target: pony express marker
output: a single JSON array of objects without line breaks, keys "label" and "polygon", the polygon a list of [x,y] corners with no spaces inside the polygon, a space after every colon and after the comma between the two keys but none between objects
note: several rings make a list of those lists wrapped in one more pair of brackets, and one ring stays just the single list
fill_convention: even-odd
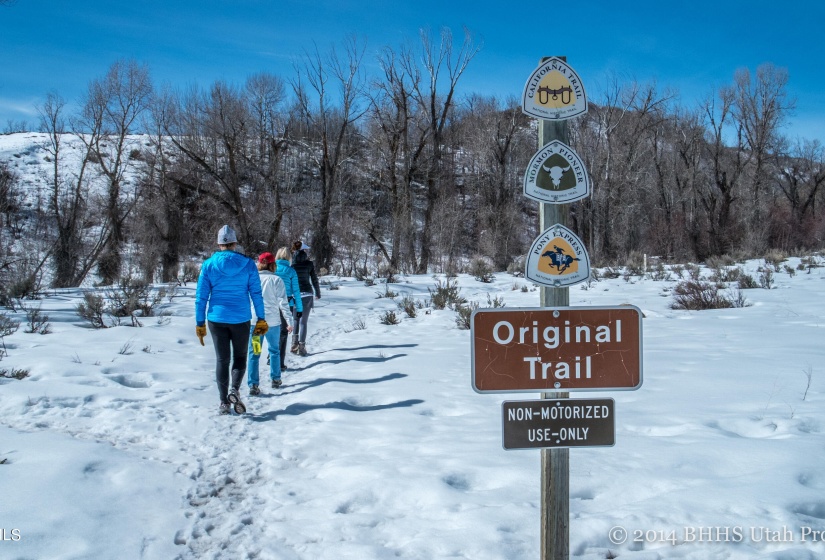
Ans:
[{"label": "pony express marker", "polygon": [[614,399],[547,399],[535,401],[506,401],[502,403],[503,441],[503,449],[557,448],[611,446],[615,445],[615,422],[614,417],[615,403]]},{"label": "pony express marker", "polygon": [[590,266],[589,257],[585,249],[584,244],[571,230],[561,224],[555,224],[543,232],[539,237],[535,239],[528,253],[525,271],[525,277],[532,282],[547,287],[560,288],[587,281],[590,276]]},{"label": "pony express marker", "polygon": [[577,307],[476,310],[471,317],[472,344],[472,381],[474,390],[480,393],[529,392],[620,389],[635,390],[642,385],[642,311],[634,305],[607,307]]}]

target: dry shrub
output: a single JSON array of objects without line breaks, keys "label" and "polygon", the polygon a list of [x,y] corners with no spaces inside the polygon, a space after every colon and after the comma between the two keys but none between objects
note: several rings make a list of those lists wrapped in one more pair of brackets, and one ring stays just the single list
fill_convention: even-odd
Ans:
[{"label": "dry shrub", "polygon": [[754,289],[760,287],[756,280],[749,274],[743,273],[738,279],[738,289]]},{"label": "dry shrub", "polygon": [[484,257],[477,257],[471,261],[468,272],[477,280],[484,283],[491,283],[495,280],[492,267]]},{"label": "dry shrub", "polygon": [[400,302],[397,302],[398,308],[404,311],[409,318],[416,318],[417,314],[417,307],[415,299],[410,295],[405,295]]},{"label": "dry shrub", "polygon": [[456,281],[452,281],[448,277],[444,283],[437,279],[434,289],[428,288],[431,298],[432,304],[435,309],[440,310],[452,305],[459,306],[467,301],[460,294],[460,289],[457,285]]},{"label": "dry shrub", "polygon": [[470,303],[458,305],[456,308],[456,324],[460,329],[467,330],[471,329],[471,323],[472,313],[479,308],[479,304],[476,302],[470,302]]},{"label": "dry shrub", "polygon": [[787,260],[786,254],[781,251],[777,249],[771,249],[764,255],[764,259],[766,263],[771,265],[775,268],[778,269],[781,263]]},{"label": "dry shrub", "polygon": [[31,370],[16,368],[9,369],[0,369],[0,377],[5,378],[21,380],[29,376]]},{"label": "dry shrub", "polygon": [[[693,310],[723,309],[735,307],[736,301],[729,298],[722,294],[718,285],[711,283],[702,281],[688,280],[677,284],[674,289],[674,301],[671,306],[672,309]],[[744,307],[744,300],[740,297],[741,302]]]},{"label": "dry shrub", "polygon": [[394,311],[388,310],[383,313],[380,318],[380,322],[385,325],[397,325],[400,323],[400,319],[397,316]]}]

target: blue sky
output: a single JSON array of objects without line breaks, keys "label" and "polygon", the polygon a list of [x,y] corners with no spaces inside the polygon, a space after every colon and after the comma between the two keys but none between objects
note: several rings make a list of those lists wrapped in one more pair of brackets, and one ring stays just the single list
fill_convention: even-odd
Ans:
[{"label": "blue sky", "polygon": [[194,83],[206,86],[219,79],[241,84],[249,74],[265,71],[291,78],[294,61],[316,42],[322,50],[353,34],[367,41],[367,62],[383,47],[417,40],[419,29],[450,27],[459,39],[465,26],[484,44],[461,85],[461,92],[519,96],[526,80],[543,55],[565,55],[581,77],[591,99],[597,102],[610,74],[678,89],[684,105],[694,104],[714,87],[732,82],[735,69],[769,62],[789,70],[789,95],[797,101],[786,134],[825,142],[825,42],[825,3],[811,0],[765,1],[606,1],[574,2],[565,10],[559,3],[446,0],[385,1],[373,0],[275,0],[160,0],[118,1],[14,0],[8,5],[0,5],[0,131],[10,119],[37,122],[36,107],[49,91],[56,91],[71,103],[79,99],[91,79],[101,77],[114,60],[130,57],[149,65],[155,85],[167,83],[182,88]]}]

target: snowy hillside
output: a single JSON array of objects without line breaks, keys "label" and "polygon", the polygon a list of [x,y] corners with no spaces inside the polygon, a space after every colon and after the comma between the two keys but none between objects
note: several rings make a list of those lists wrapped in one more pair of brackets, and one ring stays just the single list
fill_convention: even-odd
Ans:
[{"label": "snowy hillside", "polygon": [[[537,394],[479,395],[470,388],[470,332],[457,328],[452,310],[420,310],[416,318],[405,317],[392,299],[376,297],[387,288],[336,277],[310,318],[309,357],[289,356],[284,388],[246,399],[248,414],[218,417],[213,348],[200,346],[194,334],[193,284],[164,304],[171,321],[145,318],[142,326],[90,330],[73,311],[81,291],[54,291],[41,303],[54,331],[46,336],[18,331],[4,340],[8,355],[0,363],[0,370],[29,370],[24,380],[0,378],[0,558],[295,559],[520,559],[539,558],[539,450],[502,450],[501,401],[538,398]],[[744,290],[751,307],[697,312],[670,310],[673,280],[612,279],[570,289],[571,305],[635,304],[644,311],[644,383],[638,391],[578,395],[586,398],[611,397],[616,401],[616,446],[570,451],[570,536],[572,557],[586,559],[825,559],[825,543],[812,541],[812,531],[825,531],[825,370],[825,267],[777,275],[775,289]],[[502,298],[508,307],[537,307],[538,291],[520,291],[525,281],[500,273],[491,285],[460,275],[461,296],[485,305],[488,295]],[[432,276],[409,276],[389,289],[424,300],[434,283]],[[392,308],[403,318],[398,326],[381,325],[379,315]]]},{"label": "snowy hillside", "polygon": [[[49,186],[53,176],[53,160],[48,150],[50,143],[49,135],[42,133],[17,133],[0,136],[0,162],[5,162],[13,173],[19,177],[21,189],[32,201],[38,191]],[[76,177],[83,151],[81,141],[73,134],[64,134],[61,138],[61,162],[60,173],[62,177]],[[146,136],[129,137],[127,153],[134,148],[145,147],[148,141]],[[92,185],[105,186],[103,179],[99,177],[99,167],[92,165],[90,169],[92,173],[91,181]],[[125,176],[127,184],[133,180],[134,165],[129,165]]]}]

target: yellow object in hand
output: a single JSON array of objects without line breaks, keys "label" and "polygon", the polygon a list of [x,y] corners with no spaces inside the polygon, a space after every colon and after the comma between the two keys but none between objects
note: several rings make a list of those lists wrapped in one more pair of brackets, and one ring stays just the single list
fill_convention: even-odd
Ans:
[{"label": "yellow object in hand", "polygon": [[252,338],[252,346],[253,354],[256,356],[260,355],[262,350],[261,339],[260,335],[254,335]]}]

